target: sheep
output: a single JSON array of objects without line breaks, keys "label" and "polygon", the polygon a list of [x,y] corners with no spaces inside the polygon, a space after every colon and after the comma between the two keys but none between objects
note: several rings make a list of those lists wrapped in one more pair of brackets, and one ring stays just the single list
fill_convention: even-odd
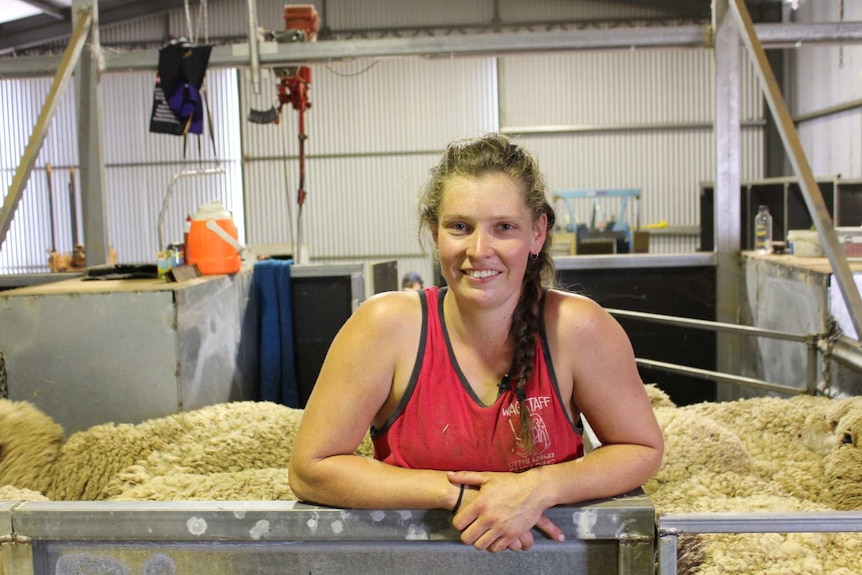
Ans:
[{"label": "sheep", "polygon": [[[151,493],[150,482],[171,483],[180,491],[175,494],[165,490],[157,496],[161,499],[181,499],[189,491],[183,482],[162,479],[171,476],[197,477],[199,482],[194,489],[197,499],[207,499],[206,489],[211,489],[211,500],[223,499],[226,493],[232,493],[231,499],[266,499],[267,495],[260,484],[237,476],[237,486],[230,488],[223,483],[230,475],[268,469],[274,478],[278,474],[284,486],[273,492],[280,498],[292,498],[292,493],[287,486],[287,465],[303,411],[272,403],[251,401],[217,404],[146,421],[136,425],[106,423],[75,433],[62,445],[63,429],[31,405],[0,400],[0,437],[8,437],[6,443],[12,447],[0,461],[0,484],[10,484],[42,493],[50,500],[87,501],[131,498],[133,493]],[[361,455],[372,456],[374,450],[367,433],[358,450]],[[45,454],[34,468],[29,449],[34,447]]]},{"label": "sheep", "polygon": [[60,454],[64,439],[62,427],[28,401],[0,400],[0,485],[10,485],[45,494],[53,478],[52,470]]},{"label": "sheep", "polygon": [[[731,402],[698,404],[676,408],[659,407],[654,410],[667,439],[663,468],[644,487],[659,514],[679,512],[814,511],[862,508],[861,456],[854,442],[862,421],[862,404],[859,399],[831,400],[820,397],[799,397],[791,399],[764,397]],[[862,572],[862,534],[848,533],[790,534],[715,534],[680,538],[679,572],[688,575],[786,573],[827,573],[845,575]]]},{"label": "sheep", "polygon": [[855,510],[862,509],[862,450],[859,441],[859,434],[862,430],[862,405],[859,408],[848,412],[837,420],[835,434],[838,439],[836,447],[825,457],[824,468],[826,482],[830,489],[837,509],[842,510]]}]

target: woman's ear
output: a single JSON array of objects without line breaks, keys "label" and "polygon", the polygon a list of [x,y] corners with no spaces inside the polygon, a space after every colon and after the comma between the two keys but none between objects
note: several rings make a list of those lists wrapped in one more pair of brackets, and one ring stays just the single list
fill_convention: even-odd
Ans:
[{"label": "woman's ear", "polygon": [[543,213],[536,222],[534,226],[534,236],[531,253],[538,253],[541,251],[547,237],[547,227],[548,215]]}]

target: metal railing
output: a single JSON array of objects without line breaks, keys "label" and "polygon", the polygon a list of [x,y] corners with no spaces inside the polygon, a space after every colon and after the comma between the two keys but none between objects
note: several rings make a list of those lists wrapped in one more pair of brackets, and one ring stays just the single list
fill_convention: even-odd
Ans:
[{"label": "metal railing", "polygon": [[836,511],[834,512],[798,512],[786,513],[778,512],[666,514],[658,516],[658,575],[673,575],[677,573],[677,545],[679,536],[683,534],[722,534],[729,533],[740,534],[763,533],[817,533],[862,532],[862,511]]},{"label": "metal railing", "polygon": [[763,337],[801,343],[807,346],[806,388],[802,389],[777,384],[754,378],[640,358],[635,359],[639,366],[729,383],[733,383],[772,392],[797,395],[803,393],[816,394],[818,350],[826,347],[825,343],[833,339],[832,334],[796,334],[747,326],[657,314],[608,308],[607,311],[616,317],[650,321],[655,323],[756,337]]}]

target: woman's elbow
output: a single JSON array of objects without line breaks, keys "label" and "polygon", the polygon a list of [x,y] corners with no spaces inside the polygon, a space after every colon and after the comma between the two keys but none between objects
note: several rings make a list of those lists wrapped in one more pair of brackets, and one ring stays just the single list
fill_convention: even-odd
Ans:
[{"label": "woman's elbow", "polygon": [[653,441],[646,445],[647,449],[644,456],[646,460],[645,466],[648,471],[648,478],[650,478],[658,472],[662,465],[664,453],[664,440],[663,436],[660,432]]},{"label": "woman's elbow", "polygon": [[311,483],[308,479],[307,467],[303,462],[299,461],[295,458],[291,458],[288,467],[288,483],[295,496],[300,500],[312,500],[313,496],[311,489]]}]

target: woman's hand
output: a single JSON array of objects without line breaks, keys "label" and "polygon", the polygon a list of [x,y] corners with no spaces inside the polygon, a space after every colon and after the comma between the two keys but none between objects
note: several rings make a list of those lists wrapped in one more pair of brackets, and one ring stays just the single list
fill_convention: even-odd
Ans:
[{"label": "woman's hand", "polygon": [[553,541],[564,541],[564,536],[561,530],[542,513],[546,508],[541,500],[535,496],[537,484],[531,480],[528,474],[485,472],[453,472],[448,475],[451,483],[468,485],[458,511],[453,519],[453,526],[462,532],[461,539],[465,544],[469,544],[480,550],[499,552],[508,548],[514,551],[530,549],[535,543],[531,529],[535,527],[546,533]]}]

